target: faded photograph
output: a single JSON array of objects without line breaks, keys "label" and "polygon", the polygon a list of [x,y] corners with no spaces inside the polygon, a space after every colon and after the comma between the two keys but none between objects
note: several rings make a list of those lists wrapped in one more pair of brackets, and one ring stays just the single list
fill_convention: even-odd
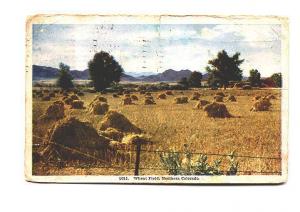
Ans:
[{"label": "faded photograph", "polygon": [[[233,179],[242,179],[244,183],[255,183],[254,177],[265,177],[260,182],[284,182],[286,177],[287,149],[286,131],[288,78],[287,53],[288,32],[286,19],[278,18],[225,18],[213,19],[197,17],[184,18],[168,16],[165,20],[157,17],[148,17],[151,21],[142,21],[136,17],[127,17],[124,22],[114,18],[95,17],[87,21],[63,16],[53,17],[36,17],[27,22],[27,99],[27,126],[26,154],[27,177],[34,180],[34,176],[45,177],[43,181],[47,181],[47,176],[58,176],[57,181],[63,181],[65,176],[97,176],[97,182],[139,182],[143,180],[154,183],[189,183],[184,180],[192,179],[191,183],[202,183],[201,179],[211,183],[214,177],[223,177],[219,182],[226,182],[227,177],[233,177],[231,182],[239,182]],[[120,176],[111,180],[101,181],[104,176]]]}]

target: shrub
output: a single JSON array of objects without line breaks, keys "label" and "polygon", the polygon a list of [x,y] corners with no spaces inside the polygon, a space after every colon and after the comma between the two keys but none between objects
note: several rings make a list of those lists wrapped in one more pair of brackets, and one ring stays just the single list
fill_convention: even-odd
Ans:
[{"label": "shrub", "polygon": [[193,155],[185,144],[185,149],[184,153],[180,153],[175,151],[163,153],[160,154],[160,160],[163,167],[167,170],[168,174],[173,175],[237,175],[239,163],[236,160],[235,152],[232,152],[229,156],[229,166],[228,171],[222,171],[220,168],[223,160],[218,159],[214,160],[211,164],[208,161],[208,156],[204,154],[201,154],[197,157],[193,157]]},{"label": "shrub", "polygon": [[74,87],[72,80],[73,79],[70,73],[70,68],[69,66],[62,63],[60,63],[59,66],[59,76],[56,83],[57,85],[58,86],[64,90],[69,89]]},{"label": "shrub", "polygon": [[189,82],[189,86],[192,87],[201,87],[202,73],[200,72],[195,71],[193,72],[192,72],[188,80]]}]

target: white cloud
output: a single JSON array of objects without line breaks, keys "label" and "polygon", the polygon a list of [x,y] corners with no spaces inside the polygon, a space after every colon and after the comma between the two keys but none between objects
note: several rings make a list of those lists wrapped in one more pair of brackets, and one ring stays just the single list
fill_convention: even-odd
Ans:
[{"label": "white cloud", "polygon": [[237,52],[241,52],[241,57],[246,59],[245,63],[241,67],[245,70],[244,74],[248,75],[249,69],[256,68],[261,71],[263,76],[267,76],[274,72],[280,71],[280,26],[271,25],[218,25],[211,27],[196,26],[191,27],[175,25],[164,26],[160,28],[160,35],[155,27],[147,27],[127,26],[122,28],[116,27],[111,31],[109,26],[97,32],[97,27],[90,25],[77,25],[79,26],[66,27],[60,30],[46,28],[42,30],[38,29],[38,40],[34,42],[33,63],[37,64],[57,67],[59,62],[63,62],[69,64],[72,69],[76,69],[83,70],[87,68],[87,62],[93,57],[94,51],[98,51],[102,50],[110,53],[116,58],[126,71],[163,71],[170,68],[177,70],[184,69],[198,70],[204,73],[208,60],[216,55],[218,51],[224,49],[230,54]]},{"label": "white cloud", "polygon": [[247,59],[245,61],[241,66],[241,67],[244,71],[244,75],[248,76],[249,74],[249,70],[252,69],[258,69],[263,77],[268,77],[277,72],[281,72],[281,62],[280,55],[277,54],[272,51],[268,51],[251,53],[246,54],[243,56]]},{"label": "white cloud", "polygon": [[248,45],[255,46],[260,45],[263,43],[269,44],[267,43],[280,40],[280,27],[277,25],[248,25],[245,24],[241,25],[218,25],[212,28],[206,27],[201,30],[200,33],[201,38],[212,41],[214,40],[219,41],[230,42],[234,42],[238,41],[243,42],[247,42]]}]

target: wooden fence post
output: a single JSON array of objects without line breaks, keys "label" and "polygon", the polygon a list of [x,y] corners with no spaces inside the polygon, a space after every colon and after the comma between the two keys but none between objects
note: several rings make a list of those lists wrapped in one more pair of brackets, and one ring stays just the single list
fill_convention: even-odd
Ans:
[{"label": "wooden fence post", "polygon": [[141,143],[137,143],[136,146],[136,153],[135,168],[134,175],[137,175],[135,176],[139,175],[139,170],[140,156],[141,147]]}]

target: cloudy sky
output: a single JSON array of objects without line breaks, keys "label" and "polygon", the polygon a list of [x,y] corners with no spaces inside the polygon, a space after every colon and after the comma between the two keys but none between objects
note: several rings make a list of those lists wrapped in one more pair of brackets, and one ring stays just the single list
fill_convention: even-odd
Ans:
[{"label": "cloudy sky", "polygon": [[209,59],[213,58],[220,50],[225,49],[230,55],[238,51],[245,60],[241,67],[247,77],[251,68],[257,69],[261,72],[262,76],[270,76],[272,73],[281,71],[280,61],[281,49],[281,29],[280,25],[224,25],[212,25],[196,24],[188,25],[184,24],[169,25],[165,24],[161,25],[150,24],[112,25],[84,25],[40,24],[33,26],[33,64],[55,67],[61,62],[68,64],[72,69],[83,70],[87,68],[88,61],[92,58],[94,53],[101,50],[111,53],[123,67],[126,72],[162,72],[167,69],[172,69],[176,70],[187,69],[205,72],[205,68]]}]

